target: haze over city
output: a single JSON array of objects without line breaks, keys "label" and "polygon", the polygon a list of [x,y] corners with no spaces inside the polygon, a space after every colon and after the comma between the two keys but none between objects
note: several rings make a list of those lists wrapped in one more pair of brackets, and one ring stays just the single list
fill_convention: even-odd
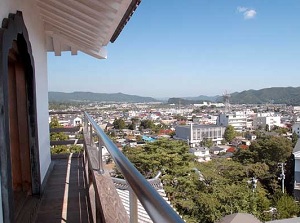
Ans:
[{"label": "haze over city", "polygon": [[108,59],[104,60],[95,59],[82,53],[77,56],[71,56],[69,51],[60,57],[55,57],[52,52],[48,54],[49,90],[66,92],[79,91],[86,91],[108,93],[119,92],[144,96],[159,97],[173,97],[207,95],[220,95],[226,90],[230,93],[250,89],[256,89],[279,86],[300,86],[297,76],[300,69],[300,30],[299,17],[300,1],[296,0],[282,1],[277,0],[269,1],[256,0],[252,1],[235,0],[231,1],[205,1],[201,0],[181,1],[165,0],[167,1],[150,0],[152,1],[143,1],[115,43],[108,46]]}]

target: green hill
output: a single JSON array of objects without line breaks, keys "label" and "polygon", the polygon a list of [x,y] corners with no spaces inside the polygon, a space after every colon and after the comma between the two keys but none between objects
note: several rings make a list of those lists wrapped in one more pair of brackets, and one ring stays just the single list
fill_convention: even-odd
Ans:
[{"label": "green hill", "polygon": [[179,105],[177,104],[183,105],[198,104],[202,104],[203,102],[203,100],[189,100],[181,98],[169,98],[168,100],[168,104],[174,104]]},{"label": "green hill", "polygon": [[[258,90],[244,90],[246,91],[232,93],[230,99],[230,103],[235,104],[261,104],[270,103],[279,104],[296,105],[300,105],[300,87],[272,87],[270,88],[266,88]],[[223,102],[222,96],[212,96],[208,97],[202,95],[198,97],[172,98],[171,97],[168,101],[169,104],[180,104],[184,105],[200,103],[204,101]]]},{"label": "green hill", "polygon": [[150,97],[143,97],[135,95],[131,95],[120,93],[104,93],[82,92],[74,92],[70,93],[58,92],[49,92],[48,95],[49,98],[49,102],[131,102],[136,103],[151,102],[155,102],[159,101],[155,99]]},{"label": "green hill", "polygon": [[231,95],[230,102],[233,104],[259,104],[268,103],[281,104],[296,105],[300,105],[300,87],[274,87],[270,88],[267,88],[259,90],[249,90],[238,93],[237,92],[232,94]]}]

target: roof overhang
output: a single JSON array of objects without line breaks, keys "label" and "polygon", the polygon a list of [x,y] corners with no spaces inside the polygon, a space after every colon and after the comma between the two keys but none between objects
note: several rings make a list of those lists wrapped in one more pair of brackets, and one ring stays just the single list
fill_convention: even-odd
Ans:
[{"label": "roof overhang", "polygon": [[44,23],[46,38],[46,47],[49,52],[55,52],[55,55],[60,56],[62,51],[71,51],[72,55],[76,55],[78,50],[100,59],[103,59],[107,57],[107,53],[105,47],[110,41],[114,42],[117,38],[141,1],[142,0],[58,0],[37,0],[37,4],[39,8],[41,17]]}]

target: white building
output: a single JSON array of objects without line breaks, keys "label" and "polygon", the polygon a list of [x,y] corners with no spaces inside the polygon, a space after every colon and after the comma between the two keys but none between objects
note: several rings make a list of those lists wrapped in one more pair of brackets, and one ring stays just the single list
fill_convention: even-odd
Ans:
[{"label": "white building", "polygon": [[204,139],[212,139],[212,141],[216,144],[220,144],[223,139],[224,133],[226,128],[222,126],[210,125],[202,125],[190,124],[192,125],[180,126],[180,125],[175,127],[175,134],[176,132],[175,138],[183,140],[187,140],[193,148],[194,147],[201,144],[199,143]]},{"label": "white building", "polygon": [[300,141],[299,139],[294,148],[293,153],[295,159],[294,168],[294,195],[297,200],[300,200]]},{"label": "white building", "polygon": [[295,132],[298,136],[299,138],[300,136],[300,122],[297,122],[293,124],[292,128],[292,132]]},{"label": "white building", "polygon": [[97,58],[102,59],[107,57],[106,47],[110,42],[114,42],[133,13],[140,1],[124,0],[113,0],[107,1],[103,0],[82,2],[77,1],[17,0],[0,0],[0,7],[0,120],[0,162],[1,166],[0,177],[0,222],[15,222],[18,213],[23,209],[23,205],[29,203],[23,201],[33,199],[33,196],[38,197],[43,193],[44,186],[51,169],[50,141],[49,132],[47,52],[52,52],[59,57],[63,51],[68,51],[74,56],[80,51]]},{"label": "white building", "polygon": [[269,114],[259,113],[256,118],[255,116],[253,119],[253,127],[256,129],[260,127],[265,128],[268,124],[268,128],[269,132],[275,126],[281,126],[281,117],[279,116],[270,116]]},{"label": "white building", "polygon": [[197,161],[200,162],[210,161],[211,160],[211,156],[209,152],[209,148],[203,147],[197,147],[195,148],[190,148],[189,151],[191,153],[197,157]]},{"label": "white building", "polygon": [[83,123],[81,118],[77,117],[73,120],[73,126],[81,126]]},{"label": "white building", "polygon": [[230,125],[234,127],[235,131],[241,132],[247,128],[247,117],[244,112],[238,111],[240,112],[228,113],[225,114],[223,113],[220,114],[217,120],[217,125],[226,127]]}]

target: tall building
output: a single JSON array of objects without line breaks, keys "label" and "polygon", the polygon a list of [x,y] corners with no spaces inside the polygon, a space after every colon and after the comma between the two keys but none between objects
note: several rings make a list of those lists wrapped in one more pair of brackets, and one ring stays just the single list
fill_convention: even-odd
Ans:
[{"label": "tall building", "polygon": [[175,131],[176,133],[175,138],[188,141],[192,148],[193,147],[198,146],[203,140],[204,139],[212,139],[212,141],[216,144],[220,144],[223,138],[224,134],[226,128],[222,126],[212,125],[202,125],[190,124],[192,125],[180,126],[180,125],[175,127]]},{"label": "tall building", "polygon": [[217,125],[226,127],[230,125],[234,127],[235,131],[241,132],[247,128],[247,117],[245,114],[245,112],[239,111],[240,112],[225,113],[221,113],[218,117],[217,121]]}]

